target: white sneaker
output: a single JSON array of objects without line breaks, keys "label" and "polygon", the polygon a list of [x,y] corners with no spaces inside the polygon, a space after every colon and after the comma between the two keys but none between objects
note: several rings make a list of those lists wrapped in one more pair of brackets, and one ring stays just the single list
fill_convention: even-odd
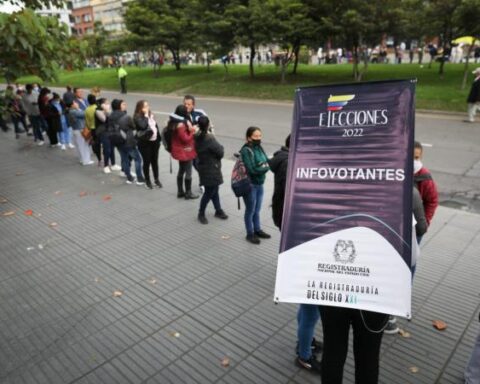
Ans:
[{"label": "white sneaker", "polygon": [[123,172],[124,171],[120,172],[119,176],[123,178],[126,178],[128,176]]},{"label": "white sneaker", "polygon": [[68,148],[73,149],[76,147],[71,143],[69,143],[68,146]]},{"label": "white sneaker", "polygon": [[44,141],[40,141],[36,144],[39,146],[43,146],[44,145]]},{"label": "white sneaker", "polygon": [[61,148],[62,146],[62,144],[61,143],[58,143],[57,142],[56,147]]},{"label": "white sneaker", "polygon": [[61,146],[61,150],[66,150],[66,147],[63,143]]},{"label": "white sneaker", "polygon": [[95,163],[93,162],[95,161],[91,160],[85,163],[83,163],[84,166],[89,165],[91,165]]},{"label": "white sneaker", "polygon": [[104,167],[103,172],[106,174],[110,174],[111,172],[110,168],[107,166],[108,167]]},{"label": "white sneaker", "polygon": [[109,168],[113,171],[119,171],[121,170],[121,166],[117,165],[114,165]]}]

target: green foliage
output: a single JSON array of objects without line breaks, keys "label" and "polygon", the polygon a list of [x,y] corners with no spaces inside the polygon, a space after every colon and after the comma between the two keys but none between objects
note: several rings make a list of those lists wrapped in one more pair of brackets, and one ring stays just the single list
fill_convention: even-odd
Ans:
[{"label": "green foliage", "polygon": [[62,8],[66,0],[0,0],[0,4],[9,4],[20,7],[25,7],[31,9],[40,9],[43,7],[50,7],[50,6]]},{"label": "green foliage", "polygon": [[140,0],[129,2],[124,16],[127,29],[131,32],[133,39],[137,39],[139,46],[146,49],[150,49],[163,45],[171,52],[177,69],[180,69],[180,51],[192,48],[195,44],[196,32],[193,26],[196,15],[193,14],[189,11],[197,8],[197,0]]},{"label": "green foliage", "polygon": [[34,74],[45,80],[55,79],[57,71],[62,64],[73,69],[82,68],[85,59],[86,45],[68,37],[66,26],[60,25],[57,19],[53,17],[43,17],[36,15],[31,9],[26,9],[11,15],[0,13],[0,74],[9,81],[26,74]]}]

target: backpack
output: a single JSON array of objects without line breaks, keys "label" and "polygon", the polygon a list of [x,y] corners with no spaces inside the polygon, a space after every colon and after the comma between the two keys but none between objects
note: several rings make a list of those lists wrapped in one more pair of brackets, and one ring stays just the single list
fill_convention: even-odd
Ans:
[{"label": "backpack", "polygon": [[249,194],[251,190],[251,181],[246,169],[245,165],[240,154],[234,154],[237,159],[232,170],[231,181],[231,186],[234,193],[236,197],[241,197],[245,196]]},{"label": "backpack", "polygon": [[113,120],[109,118],[107,118],[106,127],[106,132],[110,140],[113,145],[121,145],[125,144],[126,138],[127,137],[125,132],[121,129],[119,122],[119,120]]},{"label": "backpack", "polygon": [[168,123],[162,130],[161,134],[162,142],[166,151],[170,153],[171,153],[171,149],[173,136],[174,132],[175,126],[170,128]]}]

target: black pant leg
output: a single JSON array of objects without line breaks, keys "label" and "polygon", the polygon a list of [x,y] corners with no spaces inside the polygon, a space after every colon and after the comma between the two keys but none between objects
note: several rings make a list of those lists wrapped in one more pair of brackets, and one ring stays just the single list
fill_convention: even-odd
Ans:
[{"label": "black pant leg", "polygon": [[[355,366],[355,378],[356,384],[377,384],[379,372],[379,356],[384,327],[388,319],[388,315],[374,312],[356,310],[353,320],[354,352]],[[382,332],[377,331],[382,330]]]},{"label": "black pant leg", "polygon": [[146,143],[139,143],[138,148],[140,153],[143,160],[143,171],[146,182],[149,183],[151,182],[150,178],[149,167],[150,169],[151,155],[151,147],[149,142],[144,142]]},{"label": "black pant leg", "polygon": [[152,142],[152,146],[151,165],[155,181],[159,180],[159,175],[158,158],[160,145],[160,141],[158,138],[156,141]]},{"label": "black pant leg", "polygon": [[321,306],[320,310],[322,322],[324,341],[322,360],[322,367],[321,378],[323,384],[342,384],[343,376],[343,370],[348,351],[348,341],[351,318],[350,310],[345,308],[332,307],[328,306]]}]

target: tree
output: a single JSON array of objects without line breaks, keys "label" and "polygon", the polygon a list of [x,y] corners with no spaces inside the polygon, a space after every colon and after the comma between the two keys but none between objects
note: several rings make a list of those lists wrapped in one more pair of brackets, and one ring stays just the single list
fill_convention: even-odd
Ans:
[{"label": "tree", "polygon": [[256,52],[256,46],[268,42],[270,34],[268,26],[272,16],[266,13],[269,10],[264,7],[264,1],[258,0],[232,0],[225,12],[225,16],[231,23],[234,31],[236,43],[249,47],[250,51],[249,66],[250,77],[254,78],[254,70],[253,63]]},{"label": "tree", "polygon": [[202,15],[202,17],[193,19],[193,27],[197,33],[197,39],[200,48],[207,53],[207,71],[210,71],[210,54],[217,56],[223,56],[233,49],[235,41],[234,31],[232,25],[232,20],[226,17],[226,11],[231,2],[230,0],[217,0],[213,1],[205,0],[199,0],[197,4],[198,8],[194,12]]},{"label": "tree", "polygon": [[139,0],[128,3],[127,10],[125,14],[125,21],[127,29],[135,36],[143,39],[144,45],[148,45],[152,48],[163,44],[172,54],[176,69],[180,71],[180,51],[189,48],[193,46],[196,38],[196,32],[193,27],[193,21],[194,15],[189,13],[189,9],[195,9],[196,5],[196,0],[191,1],[185,0]]},{"label": "tree", "polygon": [[[287,68],[293,60],[297,63],[301,44],[315,35],[318,30],[314,21],[309,18],[309,7],[300,0],[269,0],[264,3],[265,12],[270,16],[268,28],[271,42],[277,43],[282,48],[281,65],[281,82],[284,83]],[[296,64],[294,71],[296,73]]]},{"label": "tree", "polygon": [[480,44],[480,0],[463,0],[456,11],[454,18],[454,22],[457,27],[457,33],[460,35],[472,36],[474,40],[468,47],[464,69],[464,74],[462,82],[461,89],[465,89],[469,71],[469,59],[473,50],[477,44]]},{"label": "tree", "polygon": [[454,16],[462,1],[463,0],[431,0],[426,1],[425,10],[426,18],[429,29],[434,36],[438,36],[440,41],[439,46],[441,46],[443,52],[440,61],[439,75],[443,78],[444,73],[445,55],[449,48],[454,35],[456,33],[455,28],[456,26],[454,22],[455,20]]},{"label": "tree", "polygon": [[30,9],[25,9],[10,15],[0,13],[0,73],[9,83],[20,76],[30,74],[36,75],[45,80],[50,80],[56,78],[57,70],[64,63],[76,69],[83,68],[86,45],[69,39],[66,25],[60,25],[57,19],[53,17],[41,17],[37,15]]},{"label": "tree", "polygon": [[103,58],[107,53],[107,43],[110,32],[106,30],[101,22],[95,20],[94,25],[94,29],[92,34],[86,35],[81,39],[88,43],[88,52],[89,56],[96,59],[100,62],[103,62]]}]

